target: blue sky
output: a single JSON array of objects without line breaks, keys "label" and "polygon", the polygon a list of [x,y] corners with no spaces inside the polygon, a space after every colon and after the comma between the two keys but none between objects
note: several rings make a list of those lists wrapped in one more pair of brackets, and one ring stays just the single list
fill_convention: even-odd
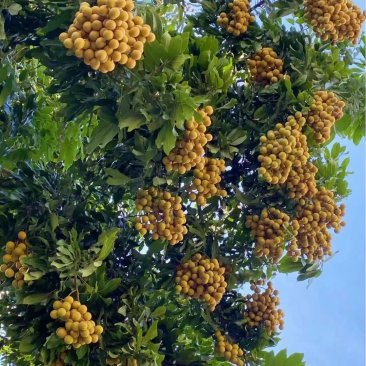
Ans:
[{"label": "blue sky", "polygon": [[[280,335],[282,339],[276,348],[277,351],[287,347],[288,354],[296,352],[305,353],[306,366],[365,366],[365,360],[365,221],[365,139],[357,146],[345,139],[338,139],[341,144],[347,146],[348,155],[351,159],[348,171],[354,171],[353,175],[348,176],[349,187],[352,191],[351,195],[343,202],[347,205],[345,218],[347,225],[340,233],[333,236],[332,249],[340,252],[324,265],[324,271],[321,276],[313,281],[311,285],[307,290],[307,282],[296,282],[296,274],[288,275],[279,275],[273,281],[275,286],[280,292],[281,306],[285,313],[285,328]],[[357,0],[353,2],[365,10],[365,4],[363,0]]]},{"label": "blue sky", "polygon": [[363,140],[359,146],[355,146],[347,140],[339,140],[346,146],[351,159],[349,170],[355,173],[347,178],[353,193],[345,200],[347,225],[340,233],[333,236],[333,251],[339,250],[338,254],[324,265],[324,271],[321,276],[313,281],[311,285],[307,290],[307,282],[296,282],[296,274],[288,275],[279,275],[273,280],[275,287],[280,291],[281,307],[285,312],[285,328],[281,334],[282,339],[278,345],[277,350],[287,348],[289,353],[299,352],[304,353],[307,366],[365,366],[365,360],[365,253],[365,144]]}]

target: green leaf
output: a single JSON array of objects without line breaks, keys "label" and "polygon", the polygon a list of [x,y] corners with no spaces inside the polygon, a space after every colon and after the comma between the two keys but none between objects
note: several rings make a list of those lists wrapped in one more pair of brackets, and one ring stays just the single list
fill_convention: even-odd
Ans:
[{"label": "green leaf", "polygon": [[151,315],[152,318],[159,318],[163,316],[163,314],[164,316],[166,312],[166,308],[165,306],[161,306],[156,309],[155,310]]},{"label": "green leaf", "polygon": [[115,227],[109,229],[105,231],[98,237],[98,242],[94,245],[98,246],[102,245],[102,248],[99,254],[98,260],[101,261],[105,259],[114,248],[114,244],[117,238],[120,231],[120,228],[115,228]]},{"label": "green leaf", "polygon": [[22,353],[28,354],[31,353],[39,347],[39,344],[33,341],[33,338],[30,336],[24,336],[21,341],[19,347],[19,351]]},{"label": "green leaf", "polygon": [[284,366],[284,364],[287,358],[287,350],[285,349],[283,350],[282,350],[276,355],[275,360],[275,365],[278,366]]},{"label": "green leaf", "polygon": [[[365,133],[364,127],[360,125],[356,128],[356,129],[353,134],[353,141],[355,145],[358,145],[360,142]],[[1,106],[1,102],[0,104]]]},{"label": "green leaf", "polygon": [[118,117],[119,125],[120,129],[127,128],[127,131],[130,132],[136,129],[145,124],[147,124],[147,121],[144,115],[138,113],[132,112],[130,112],[122,116],[119,112]]},{"label": "green leaf", "polygon": [[150,72],[154,71],[155,68],[161,64],[161,62],[165,62],[168,58],[168,54],[164,47],[156,40],[153,42],[149,43],[145,43],[144,48],[144,61],[143,59],[145,69]]},{"label": "green leaf", "polygon": [[233,98],[231,99],[230,100],[230,101],[224,105],[218,108],[216,108],[216,110],[225,109],[231,109],[235,104],[236,106],[237,100]]},{"label": "green leaf", "polygon": [[119,129],[118,125],[108,122],[110,121],[100,119],[98,126],[93,130],[91,138],[89,143],[86,147],[87,153],[91,153],[99,146],[103,148],[106,144],[110,142],[118,133]]},{"label": "green leaf", "polygon": [[178,135],[174,127],[174,122],[165,122],[164,126],[163,127],[159,132],[159,133],[155,142],[157,147],[160,148],[162,145],[164,151],[167,156],[174,147]]},{"label": "green leaf", "polygon": [[16,3],[12,3],[7,9],[10,14],[13,15],[17,15],[22,8],[22,6],[20,4]]},{"label": "green leaf", "polygon": [[118,170],[110,168],[106,168],[105,171],[110,177],[107,179],[107,183],[110,185],[119,186],[124,186],[127,182],[131,180],[131,179],[118,171]]},{"label": "green leaf", "polygon": [[284,273],[289,273],[296,272],[300,271],[303,267],[303,266],[300,261],[296,262],[293,262],[291,258],[287,256],[286,256],[282,258],[278,267],[279,272]]},{"label": "green leaf", "polygon": [[51,219],[50,217],[51,223],[51,228],[53,232],[59,225],[59,221],[58,218],[56,214],[52,212],[51,215]]},{"label": "green leaf", "polygon": [[156,337],[157,337],[157,327],[158,321],[154,321],[143,338],[142,340],[142,344],[145,344]]},{"label": "green leaf", "polygon": [[22,300],[22,304],[27,305],[32,305],[41,303],[45,302],[48,298],[49,294],[47,293],[43,293],[45,294],[38,294],[30,295],[26,297]]},{"label": "green leaf", "polygon": [[[66,25],[70,24],[74,11],[74,9],[67,9],[56,16],[51,20],[47,22],[47,25],[43,28],[37,31],[37,34],[41,36],[46,34],[58,28],[63,24],[65,24],[66,29]],[[60,45],[61,47],[61,43],[60,41]]]},{"label": "green leaf", "polygon": [[5,40],[6,38],[5,29],[4,25],[5,27],[5,21],[2,13],[0,11],[0,40]]},{"label": "green leaf", "polygon": [[153,180],[153,184],[154,186],[158,186],[166,183],[167,182],[166,178],[154,177]]},{"label": "green leaf", "polygon": [[318,277],[321,275],[322,271],[321,269],[317,269],[317,270],[310,271],[303,274],[300,274],[297,278],[298,281],[303,281],[311,278]]},{"label": "green leaf", "polygon": [[106,284],[102,289],[98,291],[99,294],[104,297],[108,294],[112,292],[118,288],[122,280],[121,278],[116,278],[109,280]]},{"label": "green leaf", "polygon": [[79,360],[83,358],[88,352],[89,348],[88,345],[84,345],[82,346],[76,350],[76,353]]},{"label": "green leaf", "polygon": [[10,75],[9,75],[1,91],[0,96],[0,106],[2,106],[6,101],[9,95],[17,89],[17,84],[13,74],[12,74]]},{"label": "green leaf", "polygon": [[304,354],[299,353],[295,353],[291,355],[290,355],[285,362],[283,366],[301,366],[303,360]]},{"label": "green leaf", "polygon": [[192,58],[190,57],[192,56],[183,54],[184,55],[180,55],[173,59],[170,63],[171,67],[175,70],[179,70],[183,64],[186,60]]}]

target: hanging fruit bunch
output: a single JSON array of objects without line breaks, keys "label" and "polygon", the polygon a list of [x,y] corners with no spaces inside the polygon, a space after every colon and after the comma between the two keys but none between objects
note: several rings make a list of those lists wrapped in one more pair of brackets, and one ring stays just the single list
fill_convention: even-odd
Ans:
[{"label": "hanging fruit bunch", "polygon": [[179,172],[180,174],[184,174],[196,166],[201,169],[203,169],[203,164],[204,146],[213,139],[212,135],[207,133],[206,132],[207,127],[211,125],[211,119],[210,117],[213,113],[213,108],[210,106],[206,106],[205,108],[198,111],[203,121],[201,125],[193,119],[185,123],[185,134],[183,139],[177,139],[175,146],[169,154],[169,155],[163,158],[163,162],[168,172],[173,170]]},{"label": "hanging fruit bunch", "polygon": [[215,334],[217,342],[215,350],[219,353],[220,356],[224,357],[230,362],[237,365],[238,366],[244,366],[244,361],[238,357],[242,357],[244,355],[244,351],[240,348],[238,344],[231,344],[227,339],[220,331],[216,331]]},{"label": "hanging fruit bunch", "polygon": [[299,204],[296,208],[296,216],[292,221],[294,239],[286,248],[289,256],[296,262],[301,255],[305,255],[309,261],[320,259],[327,255],[332,256],[331,245],[332,236],[327,229],[333,228],[335,233],[340,233],[341,227],[346,226],[346,221],[341,221],[343,216],[345,216],[345,207],[344,203],[339,206],[334,202],[334,193],[322,186],[311,201],[307,201],[301,199]]},{"label": "hanging fruit bunch", "polygon": [[4,272],[7,278],[14,278],[11,285],[15,288],[22,288],[28,281],[24,281],[24,275],[28,269],[28,267],[22,264],[20,260],[28,256],[28,250],[27,245],[25,241],[27,236],[23,230],[18,233],[18,240],[14,241],[10,241],[6,243],[5,248],[6,254],[2,257],[3,263],[0,268],[1,272]]},{"label": "hanging fruit bunch", "polygon": [[287,180],[292,167],[304,166],[307,162],[309,158],[306,135],[302,134],[301,130],[305,123],[305,119],[300,112],[296,112],[294,116],[289,116],[287,121],[284,125],[280,123],[276,124],[275,129],[268,131],[266,135],[260,137],[261,146],[258,161],[261,162],[261,166],[258,170],[259,174],[262,175],[267,182],[272,184],[285,183]]},{"label": "hanging fruit bunch", "polygon": [[300,199],[305,197],[310,198],[314,196],[317,192],[315,177],[318,170],[318,168],[310,162],[308,161],[305,165],[301,166],[292,166],[287,179],[285,183],[280,185],[283,188],[288,188],[288,197],[297,201]]},{"label": "hanging fruit bunch", "polygon": [[247,228],[251,228],[251,234],[256,239],[255,250],[256,255],[260,257],[264,256],[273,259],[274,264],[280,260],[284,252],[281,246],[284,242],[290,223],[289,224],[290,217],[274,207],[270,207],[269,209],[263,209],[260,216],[256,215],[251,216],[247,216],[246,222],[245,224]]},{"label": "hanging fruit bunch", "polygon": [[362,25],[366,18],[366,11],[362,13],[361,9],[350,0],[307,0],[304,2],[305,10],[305,19],[312,25],[317,37],[325,41],[329,39],[334,43],[348,39],[354,44],[358,44],[358,39],[361,33]]},{"label": "hanging fruit bunch", "polygon": [[276,52],[271,48],[264,48],[257,51],[253,59],[250,59],[248,62],[249,70],[252,76],[252,80],[259,83],[263,86],[268,86],[272,84],[276,83],[280,80],[285,78],[289,79],[291,77],[288,75],[284,75],[283,70],[283,60],[279,58]]},{"label": "hanging fruit bunch", "polygon": [[198,299],[207,303],[210,311],[214,311],[215,307],[220,301],[226,290],[227,284],[224,276],[225,272],[225,268],[221,266],[217,259],[202,258],[202,255],[197,253],[191,260],[181,264],[177,267],[177,272],[175,280],[176,284],[176,291],[185,294],[186,298],[191,298]]},{"label": "hanging fruit bunch", "polygon": [[84,59],[84,63],[93,69],[106,73],[114,70],[117,63],[124,65],[130,69],[134,68],[137,62],[143,55],[145,42],[153,42],[156,38],[149,25],[145,24],[141,17],[133,15],[134,3],[130,0],[98,0],[98,6],[91,7],[89,3],[85,2],[81,3],[79,11],[75,15],[74,21],[67,31],[60,34],[59,39],[67,49],[73,50],[76,56]]},{"label": "hanging fruit bunch", "polygon": [[319,91],[314,94],[314,99],[309,112],[306,117],[306,121],[307,125],[313,129],[313,135],[314,139],[318,144],[322,144],[330,139],[331,129],[334,124],[336,120],[340,119],[343,115],[343,111],[342,110],[345,105],[345,103],[337,98],[333,92]]},{"label": "hanging fruit bunch", "polygon": [[246,307],[245,318],[247,319],[249,327],[265,328],[269,336],[274,332],[276,332],[278,325],[280,330],[284,330],[284,319],[283,321],[284,312],[280,309],[276,309],[280,302],[278,297],[279,291],[273,289],[272,281],[267,283],[267,289],[263,292],[259,287],[265,284],[265,280],[260,280],[255,283],[253,282],[250,287],[254,294],[248,294],[246,297]]},{"label": "hanging fruit bunch", "polygon": [[213,159],[205,157],[203,163],[203,169],[198,169],[202,166],[197,166],[193,173],[195,178],[192,184],[188,189],[190,193],[188,198],[192,201],[196,201],[198,205],[206,205],[208,199],[214,196],[225,197],[227,196],[227,191],[221,189],[219,184],[221,181],[221,173],[225,171],[226,169],[225,161],[222,159]]},{"label": "hanging fruit bunch", "polygon": [[72,344],[75,349],[80,348],[83,344],[97,343],[99,339],[99,335],[103,332],[103,327],[100,325],[96,325],[92,318],[92,314],[86,310],[88,310],[86,306],[81,304],[79,301],[75,300],[71,296],[67,296],[63,302],[58,300],[53,303],[53,309],[50,314],[51,319],[59,319],[65,322],[64,326],[57,329],[56,333],[59,338],[63,339],[66,344],[70,345]]},{"label": "hanging fruit bunch", "polygon": [[233,34],[234,36],[238,36],[244,33],[248,30],[248,26],[255,21],[255,16],[250,14],[250,5],[248,0],[233,0],[235,1],[228,4],[230,11],[228,14],[224,12],[219,15],[221,16],[217,19],[217,23],[229,33]]},{"label": "hanging fruit bunch", "polygon": [[152,239],[156,240],[160,239],[165,240],[169,240],[170,244],[174,245],[183,240],[183,237],[188,231],[184,225],[186,221],[185,215],[181,205],[182,199],[178,196],[172,196],[170,192],[166,191],[159,191],[154,187],[152,187],[147,190],[140,190],[139,189],[135,203],[137,211],[144,211],[144,215],[136,217],[135,227],[142,235],[146,235],[149,231],[152,232]]}]

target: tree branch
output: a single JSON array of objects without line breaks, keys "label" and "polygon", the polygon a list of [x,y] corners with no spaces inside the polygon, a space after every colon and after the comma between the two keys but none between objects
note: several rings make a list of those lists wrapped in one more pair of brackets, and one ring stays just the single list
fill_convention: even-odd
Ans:
[{"label": "tree branch", "polygon": [[257,3],[257,4],[250,8],[250,10],[254,10],[263,5],[268,1],[266,0],[262,0]]}]

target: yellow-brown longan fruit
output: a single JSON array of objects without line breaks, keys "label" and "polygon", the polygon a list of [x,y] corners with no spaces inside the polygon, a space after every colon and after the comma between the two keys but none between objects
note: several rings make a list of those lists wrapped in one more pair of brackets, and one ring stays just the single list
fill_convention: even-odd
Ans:
[{"label": "yellow-brown longan fruit", "polygon": [[64,338],[66,337],[67,333],[66,329],[64,328],[58,328],[56,332],[56,333],[58,337],[63,339]]},{"label": "yellow-brown longan fruit", "polygon": [[138,50],[133,50],[131,53],[131,58],[134,58],[132,59],[137,60],[141,59],[142,55],[142,53]]},{"label": "yellow-brown longan fruit", "polygon": [[8,278],[10,278],[14,277],[15,273],[13,269],[12,268],[8,268],[5,272],[5,276]]},{"label": "yellow-brown longan fruit", "polygon": [[74,44],[72,39],[70,38],[66,38],[63,43],[64,47],[68,49],[69,49],[73,48]]},{"label": "yellow-brown longan fruit", "polygon": [[118,30],[118,29],[114,31],[114,39],[118,40],[118,41],[122,40],[123,36],[124,38],[125,33],[121,30]]},{"label": "yellow-brown longan fruit", "polygon": [[65,343],[70,345],[71,344],[72,344],[74,340],[72,336],[68,335],[66,337],[65,335],[64,341]]},{"label": "yellow-brown longan fruit", "polygon": [[132,58],[128,58],[127,62],[125,64],[129,69],[133,69],[136,65],[136,60],[135,60]]},{"label": "yellow-brown longan fruit", "polygon": [[78,49],[80,50],[84,47],[85,43],[84,39],[80,38],[77,38],[74,42],[74,48],[78,50]]},{"label": "yellow-brown longan fruit", "polygon": [[119,60],[119,64],[123,64],[122,65],[126,64],[128,60],[128,56],[126,54],[122,54],[121,57],[120,62]]},{"label": "yellow-brown longan fruit", "polygon": [[84,54],[84,58],[88,59],[89,60],[93,59],[95,56],[95,54],[93,50],[89,49],[88,49],[86,50],[85,50]]},{"label": "yellow-brown longan fruit", "polygon": [[108,44],[109,47],[114,50],[118,48],[119,46],[119,42],[115,39],[111,39]]},{"label": "yellow-brown longan fruit", "polygon": [[152,42],[155,41],[155,37],[156,38],[154,33],[150,33],[146,38],[146,39],[148,42]]},{"label": "yellow-brown longan fruit", "polygon": [[96,335],[100,335],[103,331],[103,327],[100,325],[96,325],[94,330]]},{"label": "yellow-brown longan fruit", "polygon": [[151,33],[150,29],[144,26],[143,26],[141,30],[140,31],[140,35],[144,37],[150,36],[148,35]]},{"label": "yellow-brown longan fruit", "polygon": [[115,50],[111,56],[113,61],[116,62],[120,61],[121,57],[122,56],[120,52],[116,51]]},{"label": "yellow-brown longan fruit", "polygon": [[124,10],[128,11],[132,11],[134,8],[134,3],[132,1],[128,0],[127,2],[126,0],[126,6],[125,4]]},{"label": "yellow-brown longan fruit", "polygon": [[115,7],[114,7],[109,10],[109,15],[108,13],[109,18],[113,20],[118,18],[120,16],[120,12],[121,13],[119,8]]},{"label": "yellow-brown longan fruit", "polygon": [[58,315],[58,311],[56,310],[52,310],[50,313],[50,317],[53,319],[57,319],[59,317]]},{"label": "yellow-brown longan fruit", "polygon": [[92,29],[98,31],[102,29],[103,25],[101,21],[99,20],[94,20],[92,23]]},{"label": "yellow-brown longan fruit", "polygon": [[[104,50],[99,50],[95,52],[95,57],[96,55],[97,60],[102,61],[108,56],[106,51]],[[93,67],[92,64],[91,66]]]},{"label": "yellow-brown longan fruit", "polygon": [[92,343],[97,343],[99,339],[99,336],[97,334],[93,334],[91,335],[92,341]]},{"label": "yellow-brown longan fruit", "polygon": [[68,33],[64,32],[59,35],[59,40],[62,42],[64,42],[66,38],[67,39],[69,37]]},{"label": "yellow-brown longan fruit", "polygon": [[92,316],[91,313],[87,312],[83,315],[84,320],[88,321],[91,320]]},{"label": "yellow-brown longan fruit", "polygon": [[111,40],[113,38],[114,34],[111,30],[105,30],[103,34],[103,38],[106,40]]},{"label": "yellow-brown longan fruit", "polygon": [[107,20],[105,23],[105,27],[109,30],[112,30],[116,29],[117,26],[115,21],[110,19],[111,20]]}]

